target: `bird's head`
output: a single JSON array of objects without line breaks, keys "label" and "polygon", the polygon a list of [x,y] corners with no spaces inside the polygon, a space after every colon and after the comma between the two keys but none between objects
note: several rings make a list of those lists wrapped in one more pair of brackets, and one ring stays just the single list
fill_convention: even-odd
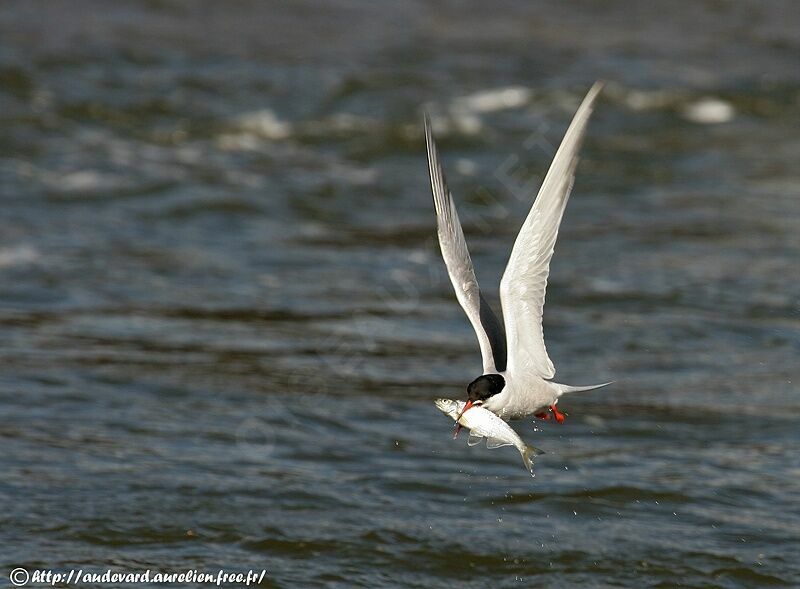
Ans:
[{"label": "bird's head", "polygon": [[477,378],[467,386],[467,391],[468,403],[479,404],[484,402],[491,397],[501,392],[505,385],[505,379],[499,374],[486,374]]},{"label": "bird's head", "polygon": [[456,436],[460,430],[460,425],[458,422],[463,414],[469,409],[474,406],[480,406],[489,398],[501,392],[505,385],[505,379],[499,374],[486,374],[477,378],[467,386],[467,400],[456,421]]}]

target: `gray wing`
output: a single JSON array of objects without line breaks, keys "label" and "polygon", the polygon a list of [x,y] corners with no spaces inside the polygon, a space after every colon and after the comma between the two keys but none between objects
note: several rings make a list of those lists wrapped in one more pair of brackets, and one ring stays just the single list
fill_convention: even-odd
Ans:
[{"label": "gray wing", "polygon": [[441,250],[457,299],[464,310],[477,335],[483,360],[483,374],[505,371],[506,366],[506,342],[502,327],[494,313],[481,294],[458,215],[445,179],[432,133],[430,119],[426,114],[425,121],[425,132],[430,176],[433,196],[437,217],[438,238]]},{"label": "gray wing", "polygon": [[587,124],[602,85],[596,82],[579,107],[553,160],[530,212],[519,233],[501,281],[500,294],[509,350],[508,369],[521,377],[527,374],[549,379],[555,375],[554,366],[547,353],[543,337],[542,318],[549,267],[562,217],[572,188],[579,151]]}]

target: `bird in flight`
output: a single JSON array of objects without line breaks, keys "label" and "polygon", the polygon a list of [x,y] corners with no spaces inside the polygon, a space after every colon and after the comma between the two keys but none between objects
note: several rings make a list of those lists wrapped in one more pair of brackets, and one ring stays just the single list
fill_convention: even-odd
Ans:
[{"label": "bird in flight", "polygon": [[570,386],[554,382],[555,368],[547,353],[543,337],[542,318],[549,267],[562,218],[573,184],[579,151],[588,121],[603,83],[593,85],[579,107],[552,162],[530,211],[519,232],[500,283],[500,296],[504,328],[481,293],[456,209],[447,185],[432,132],[430,119],[425,116],[425,133],[430,177],[437,218],[437,230],[440,247],[457,299],[464,310],[477,335],[483,362],[482,374],[467,386],[467,400],[460,414],[475,406],[481,406],[507,421],[532,415],[549,420],[551,414],[561,424],[565,415],[556,408],[562,394],[600,388],[612,383],[583,386]]}]

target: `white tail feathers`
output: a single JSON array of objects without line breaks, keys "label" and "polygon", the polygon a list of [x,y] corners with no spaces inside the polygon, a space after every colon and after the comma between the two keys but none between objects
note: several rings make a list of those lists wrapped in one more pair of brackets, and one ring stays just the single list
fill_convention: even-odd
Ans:
[{"label": "white tail feathers", "polygon": [[601,388],[609,385],[614,383],[614,381],[610,381],[605,383],[593,385],[583,386],[571,386],[557,383],[553,383],[559,387],[559,396],[568,393],[577,392],[588,391]]}]

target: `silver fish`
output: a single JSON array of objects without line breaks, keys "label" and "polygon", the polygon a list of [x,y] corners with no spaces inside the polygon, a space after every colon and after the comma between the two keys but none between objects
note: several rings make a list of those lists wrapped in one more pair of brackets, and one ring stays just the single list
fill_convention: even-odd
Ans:
[{"label": "silver fish", "polygon": [[470,430],[468,445],[476,445],[486,438],[488,448],[492,449],[504,446],[512,445],[519,450],[526,469],[533,475],[533,457],[545,453],[541,450],[526,444],[512,428],[502,419],[490,411],[478,405],[474,405],[458,417],[464,407],[465,402],[439,398],[435,402],[437,408],[466,428]]}]

